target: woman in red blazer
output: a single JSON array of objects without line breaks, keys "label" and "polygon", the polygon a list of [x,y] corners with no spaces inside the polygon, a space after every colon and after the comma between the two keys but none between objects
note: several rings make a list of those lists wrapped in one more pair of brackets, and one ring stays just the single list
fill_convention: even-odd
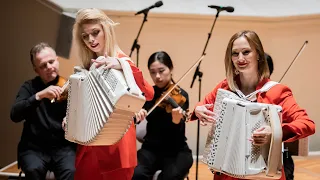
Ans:
[{"label": "woman in red blazer", "polygon": [[[202,101],[197,104],[191,118],[193,120],[199,119],[203,125],[209,122],[215,122],[213,110],[213,105],[215,101],[217,90],[220,88],[234,92],[238,89],[245,95],[247,95],[259,89],[270,80],[269,78],[270,74],[267,61],[266,61],[262,44],[257,34],[252,31],[240,31],[232,36],[228,44],[225,57],[226,79],[219,83]],[[280,105],[283,110],[282,122],[283,142],[291,142],[311,135],[315,133],[315,123],[308,117],[307,112],[298,105],[294,99],[292,91],[286,86],[281,84],[277,84],[270,89],[269,91],[257,94],[255,98],[256,102]],[[268,143],[271,132],[271,127],[267,126],[258,129],[253,133],[252,140],[255,145],[262,145]],[[239,179],[222,174],[214,174],[214,180],[234,180]],[[285,176],[283,172],[281,179],[285,180]]]}]

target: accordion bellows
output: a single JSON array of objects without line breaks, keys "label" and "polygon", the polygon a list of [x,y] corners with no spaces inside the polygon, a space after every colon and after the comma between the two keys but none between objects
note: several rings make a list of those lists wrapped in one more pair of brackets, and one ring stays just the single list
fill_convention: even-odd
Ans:
[{"label": "accordion bellows", "polygon": [[66,127],[65,138],[70,141],[78,144],[91,146],[106,145],[112,145],[120,141],[132,124],[135,113],[141,109],[145,102],[145,98],[135,81],[129,63],[124,59],[119,59],[120,63],[122,67],[122,71],[114,69],[110,69],[104,70],[103,67],[95,68],[95,64],[92,65],[89,71],[81,70],[70,76],[69,81],[67,114],[66,119],[67,122]]},{"label": "accordion bellows", "polygon": [[[233,177],[245,179],[279,179],[282,175],[281,171],[282,167],[282,137],[281,114],[282,110],[281,106],[247,101],[238,97],[238,96],[231,92],[223,89],[218,89],[216,100],[214,106],[214,111],[216,115],[216,124],[210,127],[203,158],[203,162],[207,164],[209,168],[214,171],[223,173]],[[271,143],[263,146],[259,146],[253,145],[251,141],[249,141],[253,132],[254,131],[264,125],[269,125],[272,130]]]}]

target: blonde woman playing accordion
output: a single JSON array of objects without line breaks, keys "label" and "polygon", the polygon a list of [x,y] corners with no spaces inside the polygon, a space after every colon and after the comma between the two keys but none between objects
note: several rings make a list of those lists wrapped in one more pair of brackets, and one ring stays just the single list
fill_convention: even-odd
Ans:
[{"label": "blonde woman playing accordion", "polygon": [[[119,62],[119,58],[125,57],[130,65],[136,83],[140,89],[145,95],[145,100],[151,100],[154,94],[153,87],[144,80],[142,73],[119,48],[117,44],[114,29],[115,23],[105,15],[103,11],[93,8],[89,8],[78,11],[73,29],[73,36],[79,59],[82,64],[83,69],[87,70],[91,67],[92,63],[96,63],[96,67],[105,66],[104,68],[111,68],[121,70],[122,68]],[[134,170],[134,168],[137,164],[136,137],[134,125],[133,122],[131,126],[120,141],[113,145],[93,146],[78,145],[75,164],[76,168],[75,177],[76,180],[86,180],[90,179],[99,180],[115,179],[120,180],[131,180]]]},{"label": "blonde woman playing accordion", "polygon": [[[266,83],[270,82],[268,65],[264,55],[263,47],[257,34],[252,31],[240,31],[232,36],[228,44],[225,57],[226,79],[221,82],[205,97],[203,101],[197,104],[190,120],[200,120],[202,125],[206,125],[208,123],[216,123],[215,114],[213,111],[218,89],[221,89],[240,94],[246,96],[263,87]],[[294,98],[292,92],[288,87],[281,84],[276,84],[266,92],[260,92],[253,96],[251,101],[268,104],[279,105],[282,109],[282,142],[291,142],[306,137],[315,133],[315,124],[308,116],[305,110],[299,107]],[[270,143],[271,130],[271,126],[262,126],[254,131],[250,140],[254,146],[262,146]],[[214,180],[229,180],[240,179],[229,176],[223,173],[215,173]],[[282,168],[281,179],[285,180],[285,176]]]}]

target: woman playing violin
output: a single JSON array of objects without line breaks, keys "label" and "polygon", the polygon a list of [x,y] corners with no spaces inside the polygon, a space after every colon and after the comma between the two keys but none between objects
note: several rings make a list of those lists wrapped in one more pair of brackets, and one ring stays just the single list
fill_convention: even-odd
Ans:
[{"label": "woman playing violin", "polygon": [[189,105],[188,94],[181,87],[172,90],[168,97],[175,101],[179,106],[178,108],[174,106],[166,100],[162,101],[147,117],[147,111],[151,109],[156,103],[173,85],[172,75],[173,65],[170,57],[166,52],[160,51],[152,54],[148,61],[148,69],[155,86],[153,86],[155,93],[154,97],[151,101],[147,101],[139,113],[136,114],[136,119],[138,122],[145,119],[148,121],[147,126],[147,131],[141,148],[138,152],[138,165],[135,169],[134,173],[133,180],[148,180],[152,178],[156,171],[161,170],[161,172],[158,177],[158,180],[166,179],[165,180],[179,179],[183,180],[191,167],[193,162],[192,153],[187,144],[185,134],[185,119],[184,112],[188,109]]}]

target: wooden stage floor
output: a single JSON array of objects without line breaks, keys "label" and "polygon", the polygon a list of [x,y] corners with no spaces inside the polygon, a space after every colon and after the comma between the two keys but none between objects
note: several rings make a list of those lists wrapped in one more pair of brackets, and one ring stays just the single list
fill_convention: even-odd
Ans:
[{"label": "wooden stage floor", "polygon": [[[295,156],[293,157],[295,165],[294,180],[320,180],[320,156],[319,156],[297,157]],[[199,163],[198,176],[198,180],[213,180],[213,175],[208,169],[206,165],[200,162]],[[189,177],[190,180],[195,180],[196,168],[196,164],[195,162],[190,170]]]},{"label": "wooden stage floor", "polygon": [[[297,156],[295,156],[293,157],[295,164],[295,172],[294,177],[295,175],[295,180],[320,180],[320,156],[296,157]],[[210,180],[214,179],[212,174],[208,169],[206,165],[200,162],[199,161],[198,180]],[[190,180],[196,180],[195,176],[196,172],[195,167],[196,167],[196,163],[195,162],[190,170],[189,177]],[[17,165],[13,165],[5,171],[8,173],[19,173],[19,171],[16,166]],[[0,180],[4,180],[8,179],[7,177],[3,176],[0,175]]]}]

